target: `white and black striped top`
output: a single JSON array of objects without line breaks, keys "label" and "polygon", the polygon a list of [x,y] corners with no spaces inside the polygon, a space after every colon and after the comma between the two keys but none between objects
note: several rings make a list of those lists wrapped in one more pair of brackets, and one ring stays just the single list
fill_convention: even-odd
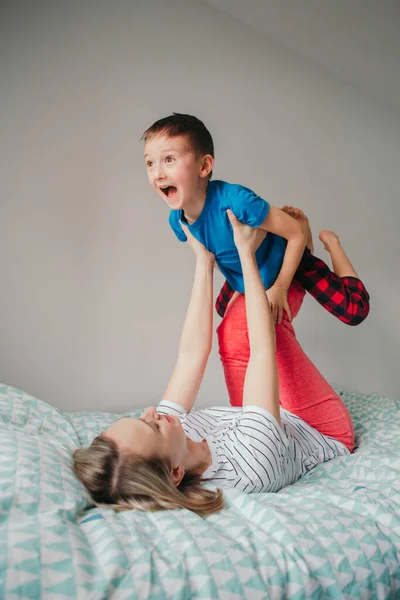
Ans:
[{"label": "white and black striped top", "polygon": [[183,407],[163,399],[156,409],[161,414],[177,415],[187,436],[194,441],[199,442],[205,439],[209,446],[213,462],[202,476],[213,481],[218,488],[234,487],[247,493],[256,492],[276,492],[297,480],[316,465],[340,456],[349,454],[349,450],[340,442],[319,432],[300,418],[281,408],[281,426],[267,410],[254,406],[247,406],[243,408],[229,407],[217,407],[200,409],[187,414]]}]

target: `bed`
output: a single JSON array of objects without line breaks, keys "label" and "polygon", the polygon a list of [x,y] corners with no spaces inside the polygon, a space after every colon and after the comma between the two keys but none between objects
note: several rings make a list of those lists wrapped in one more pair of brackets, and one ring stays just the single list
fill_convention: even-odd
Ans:
[{"label": "bed", "polygon": [[400,598],[400,400],[339,390],[353,417],[357,436],[357,448],[354,454],[318,466],[297,483],[276,494],[246,494],[232,490],[225,492],[228,509],[206,519],[184,510],[153,513],[129,512],[120,513],[91,507],[85,491],[73,475],[71,455],[78,446],[89,444],[93,437],[115,420],[116,414],[94,412],[67,413],[10,386],[0,386],[0,598],[65,600],[70,599],[212,599],[259,599]]}]

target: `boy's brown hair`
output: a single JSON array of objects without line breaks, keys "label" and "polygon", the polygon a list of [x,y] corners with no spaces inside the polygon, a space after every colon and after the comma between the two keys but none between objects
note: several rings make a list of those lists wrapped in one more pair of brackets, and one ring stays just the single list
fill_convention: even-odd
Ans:
[{"label": "boy's brown hair", "polygon": [[[190,140],[193,150],[197,156],[203,156],[209,153],[214,159],[214,145],[212,137],[202,121],[192,115],[177,113],[172,114],[157,121],[143,133],[142,139],[145,143],[154,137],[161,134],[170,137],[175,137],[181,135],[187,135]],[[209,176],[211,180],[212,171]]]}]

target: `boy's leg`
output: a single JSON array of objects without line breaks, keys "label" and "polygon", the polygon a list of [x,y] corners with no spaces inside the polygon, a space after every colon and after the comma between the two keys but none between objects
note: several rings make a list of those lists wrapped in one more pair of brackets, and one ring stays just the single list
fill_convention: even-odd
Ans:
[{"label": "boy's leg", "polygon": [[301,210],[286,206],[282,209],[300,222],[307,239],[307,246],[294,278],[308,292],[329,312],[344,323],[353,326],[360,324],[369,315],[369,294],[361,281],[344,251],[336,234],[329,231],[320,232],[320,239],[331,256],[334,271],[330,270],[326,263],[312,254],[312,237],[308,219]]},{"label": "boy's leg", "polygon": [[342,278],[347,277],[351,277],[359,279],[359,277],[342,247],[337,234],[331,231],[326,230],[319,233],[319,238],[324,245],[325,249],[330,255],[332,263],[332,267],[335,274]]},{"label": "boy's leg", "polygon": [[[369,295],[361,280],[354,277],[340,277],[331,271],[324,261],[314,256],[306,249],[294,278],[297,283],[312,296],[329,312],[344,323],[354,327],[359,324],[369,315]],[[223,317],[234,292],[226,280],[216,300],[216,309],[219,315]]]},{"label": "boy's leg", "polygon": [[[350,416],[342,401],[306,355],[296,339],[293,327],[285,317],[281,325],[275,325],[276,337],[277,359],[281,406],[291,412],[299,416],[322,433],[343,442],[352,451],[354,444],[354,434]],[[226,383],[232,406],[241,406],[243,399],[243,388],[250,352],[248,337],[244,295],[240,295],[232,301],[221,324],[217,330],[220,355],[224,370]],[[296,314],[301,305],[305,292],[294,282],[288,293],[289,304]]]},{"label": "boy's leg", "polygon": [[368,316],[370,307],[369,302],[369,294],[360,279],[353,277],[340,277],[331,271],[327,265],[320,259],[314,256],[306,249],[299,267],[294,277],[294,279],[330,313],[344,323],[353,326],[360,324]]}]

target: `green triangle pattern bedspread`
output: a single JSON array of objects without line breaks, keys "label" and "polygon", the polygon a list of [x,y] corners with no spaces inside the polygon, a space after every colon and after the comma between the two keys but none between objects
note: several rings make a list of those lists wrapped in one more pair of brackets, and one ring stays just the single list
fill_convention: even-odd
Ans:
[{"label": "green triangle pattern bedspread", "polygon": [[205,520],[186,510],[153,513],[129,512],[120,513],[90,507],[88,498],[72,471],[72,452],[81,445],[88,445],[95,436],[115,420],[116,415],[108,413],[65,413],[12,387],[0,386],[0,598],[25,598],[53,600],[112,598],[116,600],[129,599],[258,599],[400,598],[400,402],[375,395],[358,394],[339,390],[351,412],[355,425],[358,447],[354,454],[318,466],[298,482],[276,494],[246,494],[232,490],[225,492],[228,509]]}]

